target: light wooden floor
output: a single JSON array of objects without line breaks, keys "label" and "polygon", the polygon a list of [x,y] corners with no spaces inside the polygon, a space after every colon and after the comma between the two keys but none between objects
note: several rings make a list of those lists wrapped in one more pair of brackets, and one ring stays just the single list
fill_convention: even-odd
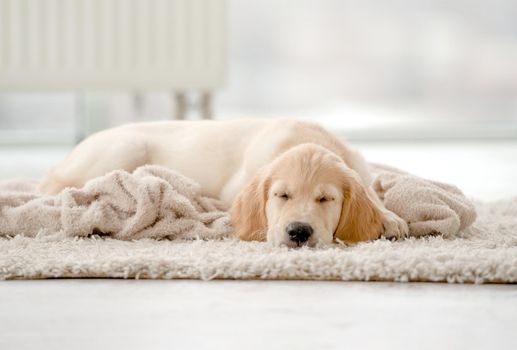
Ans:
[{"label": "light wooden floor", "polygon": [[[279,281],[136,281],[111,280],[0,281],[0,349],[101,349],[105,348],[192,349],[478,349],[517,349],[517,285],[458,285],[415,283],[408,284],[390,283]],[[368,159],[401,167],[416,174],[457,184],[467,195],[485,200],[517,195],[517,143],[500,142],[487,144],[477,143],[430,144],[422,143],[357,144]],[[62,149],[0,149],[0,179],[23,176],[38,177],[67,151]]]},{"label": "light wooden floor", "polygon": [[366,348],[389,349],[517,349],[517,290],[514,286],[496,285],[481,286],[413,283],[414,284],[344,282],[218,281],[51,280],[47,281],[17,281],[5,282],[0,285],[0,349],[184,349],[361,349]]}]

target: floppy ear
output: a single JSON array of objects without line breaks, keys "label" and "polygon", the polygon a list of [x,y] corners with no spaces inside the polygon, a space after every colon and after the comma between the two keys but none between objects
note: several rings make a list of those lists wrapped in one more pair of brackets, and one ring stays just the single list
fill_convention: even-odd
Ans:
[{"label": "floppy ear", "polygon": [[347,175],[345,181],[343,188],[344,195],[340,220],[336,230],[335,237],[346,243],[355,243],[375,239],[379,237],[383,231],[382,214],[370,198],[367,193],[361,181],[354,175]]},{"label": "floppy ear", "polygon": [[232,205],[230,212],[231,221],[236,231],[237,236],[242,240],[251,241],[249,240],[265,241],[266,237],[267,221],[265,211],[265,207],[268,194],[270,179],[265,174],[265,170],[255,176],[244,188],[237,196]]}]

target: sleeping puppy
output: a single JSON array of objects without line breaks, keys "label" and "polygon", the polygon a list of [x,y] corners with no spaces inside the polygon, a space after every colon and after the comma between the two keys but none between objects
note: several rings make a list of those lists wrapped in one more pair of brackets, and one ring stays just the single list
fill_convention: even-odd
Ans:
[{"label": "sleeping puppy", "polygon": [[174,121],[133,124],[106,130],[93,135],[81,142],[63,161],[50,171],[39,187],[42,193],[55,194],[67,187],[82,187],[88,180],[118,169],[130,171],[145,164],[153,164],[168,167],[200,183],[204,195],[219,198],[230,206],[231,219],[237,234],[242,240],[259,240],[292,247],[330,243],[336,239],[349,243],[375,239],[382,235],[389,237],[401,237],[407,235],[408,227],[405,221],[386,209],[371,187],[371,179],[367,165],[361,156],[336,137],[318,125],[294,120],[245,120],[228,121]]}]

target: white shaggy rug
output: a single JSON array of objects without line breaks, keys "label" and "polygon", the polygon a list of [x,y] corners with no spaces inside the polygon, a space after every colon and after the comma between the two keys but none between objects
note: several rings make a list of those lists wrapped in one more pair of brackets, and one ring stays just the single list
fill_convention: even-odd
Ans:
[{"label": "white shaggy rug", "polygon": [[95,236],[87,238],[42,235],[35,238],[17,236],[10,238],[0,238],[0,279],[93,277],[173,279],[178,278],[207,279],[274,279],[419,281],[486,283],[517,283],[517,198],[492,203],[476,203],[478,218],[474,224],[454,238],[439,236],[412,237],[402,241],[391,241],[383,239],[354,246],[335,245],[331,247],[292,249],[271,246],[266,243],[245,242],[229,239],[207,241],[157,240],[146,239],[131,241],[125,241]]}]

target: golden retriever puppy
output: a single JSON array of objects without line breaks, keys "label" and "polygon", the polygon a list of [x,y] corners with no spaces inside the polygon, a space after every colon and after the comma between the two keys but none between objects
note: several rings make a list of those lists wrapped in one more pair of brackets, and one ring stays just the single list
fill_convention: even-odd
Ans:
[{"label": "golden retriever puppy", "polygon": [[140,165],[153,164],[169,167],[199,182],[205,195],[218,198],[232,206],[230,213],[237,234],[241,239],[267,241],[277,245],[297,246],[329,243],[336,239],[350,243],[378,238],[382,234],[388,237],[401,237],[408,234],[408,226],[401,218],[386,209],[370,186],[371,180],[367,165],[361,156],[336,137],[316,124],[286,119],[268,120],[243,119],[230,121],[174,121],[133,124],[102,131],[85,139],[60,163],[50,171],[39,187],[42,193],[54,194],[66,187],[81,187],[89,180],[117,169],[131,171]]},{"label": "golden retriever puppy", "polygon": [[293,247],[305,244],[312,246],[318,243],[331,243],[335,237],[347,243],[351,243],[378,238],[384,231],[382,220],[383,212],[369,196],[358,174],[350,169],[336,154],[314,143],[306,143],[294,147],[285,152],[261,170],[239,194],[233,204],[231,212],[232,220],[241,239],[250,240],[268,241],[278,245],[284,244]]}]

